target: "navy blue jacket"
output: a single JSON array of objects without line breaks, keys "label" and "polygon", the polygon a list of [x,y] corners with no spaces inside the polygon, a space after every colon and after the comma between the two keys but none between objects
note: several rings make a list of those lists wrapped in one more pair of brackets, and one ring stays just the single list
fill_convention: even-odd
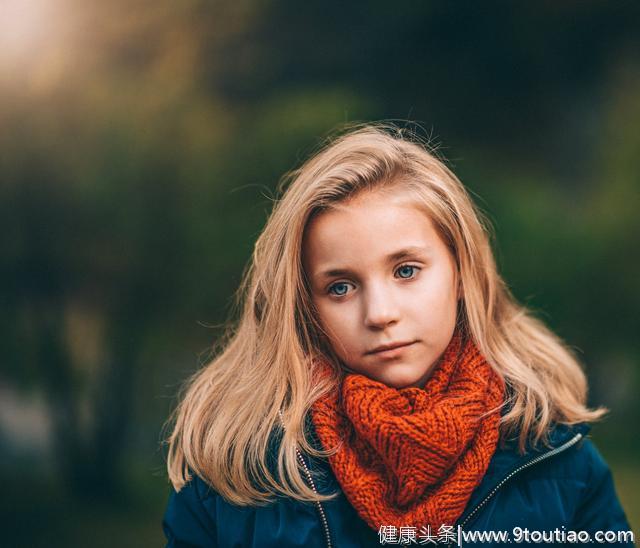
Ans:
[{"label": "navy blue jacket", "polygon": [[[518,454],[514,442],[496,450],[481,482],[472,494],[465,510],[454,526],[452,537],[443,530],[430,532],[433,540],[445,544],[468,546],[494,546],[506,542],[539,546],[551,539],[557,544],[565,540],[583,541],[587,533],[592,541],[606,533],[607,545],[635,545],[616,535],[630,530],[625,514],[618,500],[609,467],[587,435],[590,425],[582,424],[570,427],[558,424],[550,433],[551,448],[528,449],[525,455]],[[404,533],[405,544],[428,544],[425,531],[395,530],[372,531],[359,516],[342,493],[327,461],[300,455],[318,492],[325,494],[338,491],[337,499],[321,503],[303,503],[280,496],[267,506],[240,507],[229,504],[197,476],[177,493],[172,491],[163,521],[163,528],[170,548],[203,547],[236,547],[273,548],[277,547],[346,548],[381,546],[381,537],[388,544],[399,544]],[[485,532],[508,534],[507,538],[471,537]],[[581,532],[581,537],[569,536]]]}]

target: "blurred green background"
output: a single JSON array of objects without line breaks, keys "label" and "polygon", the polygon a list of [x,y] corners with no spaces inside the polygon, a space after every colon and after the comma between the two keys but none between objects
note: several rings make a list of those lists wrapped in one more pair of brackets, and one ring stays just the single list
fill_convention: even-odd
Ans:
[{"label": "blurred green background", "polygon": [[640,402],[640,254],[640,3],[635,1],[527,2],[341,2],[154,0],[0,0],[0,8],[0,422],[2,546],[157,546],[163,543],[160,523],[168,492],[160,433],[181,382],[204,361],[231,309],[232,298],[283,173],[301,162],[327,131],[344,122],[387,119],[416,120],[465,183],[495,225],[497,262],[513,291],[575,348],[583,361],[591,383],[590,403],[610,407],[609,419],[594,427],[593,438],[613,469],[618,490],[634,529],[640,528]]}]

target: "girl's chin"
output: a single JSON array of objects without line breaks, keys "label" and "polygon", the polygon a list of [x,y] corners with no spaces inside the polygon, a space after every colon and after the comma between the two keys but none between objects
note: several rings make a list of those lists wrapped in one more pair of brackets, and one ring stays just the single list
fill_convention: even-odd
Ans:
[{"label": "girl's chin", "polygon": [[399,389],[414,387],[422,388],[426,382],[427,378],[426,373],[407,375],[396,374],[392,374],[379,377],[374,379],[392,388]]},{"label": "girl's chin", "polygon": [[427,371],[413,363],[404,363],[397,361],[394,363],[387,363],[373,367],[367,367],[357,366],[353,367],[345,366],[346,371],[350,373],[363,375],[372,380],[382,383],[391,388],[400,389],[412,387],[423,387],[427,381],[433,368],[431,366]]}]

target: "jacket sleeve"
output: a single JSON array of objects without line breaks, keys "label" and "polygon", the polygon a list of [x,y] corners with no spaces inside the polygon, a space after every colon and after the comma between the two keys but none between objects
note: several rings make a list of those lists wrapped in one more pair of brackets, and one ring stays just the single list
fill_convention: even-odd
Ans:
[{"label": "jacket sleeve", "polygon": [[204,484],[196,477],[178,492],[172,489],[162,523],[164,533],[167,540],[166,548],[217,548],[217,529],[215,518],[203,502],[203,494]]},{"label": "jacket sleeve", "polygon": [[[596,533],[601,532],[608,533],[614,541],[605,543],[609,546],[635,546],[628,520],[617,496],[611,471],[608,465],[591,440],[585,439],[582,449],[586,452],[589,472],[584,493],[574,518],[573,531],[587,531],[593,540]],[[620,532],[626,532],[628,536],[621,535]]]}]

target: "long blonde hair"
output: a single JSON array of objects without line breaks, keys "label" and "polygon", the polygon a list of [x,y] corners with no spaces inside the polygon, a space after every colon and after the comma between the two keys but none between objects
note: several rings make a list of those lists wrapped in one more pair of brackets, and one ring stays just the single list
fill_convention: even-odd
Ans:
[{"label": "long blonde hair", "polygon": [[[506,385],[509,406],[500,423],[502,440],[515,434],[522,452],[527,441],[547,443],[546,435],[551,422],[570,424],[597,420],[607,411],[602,408],[591,410],[586,407],[587,381],[573,353],[543,323],[515,301],[497,271],[490,244],[488,223],[476,208],[459,180],[419,139],[392,125],[368,124],[349,128],[330,139],[318,153],[283,179],[282,192],[258,241],[239,290],[240,320],[230,327],[218,355],[188,381],[170,422],[168,475],[177,491],[196,473],[228,501],[237,504],[263,504],[275,493],[306,501],[326,499],[309,489],[297,458],[296,447],[316,456],[321,455],[307,441],[304,428],[305,416],[314,402],[340,382],[340,365],[327,347],[313,309],[302,265],[303,234],[311,216],[366,189],[384,188],[410,192],[429,215],[456,260],[463,290],[459,321]],[[330,360],[336,373],[332,378],[318,377],[316,356]],[[275,474],[269,462],[269,447],[275,434],[280,440]]]}]

